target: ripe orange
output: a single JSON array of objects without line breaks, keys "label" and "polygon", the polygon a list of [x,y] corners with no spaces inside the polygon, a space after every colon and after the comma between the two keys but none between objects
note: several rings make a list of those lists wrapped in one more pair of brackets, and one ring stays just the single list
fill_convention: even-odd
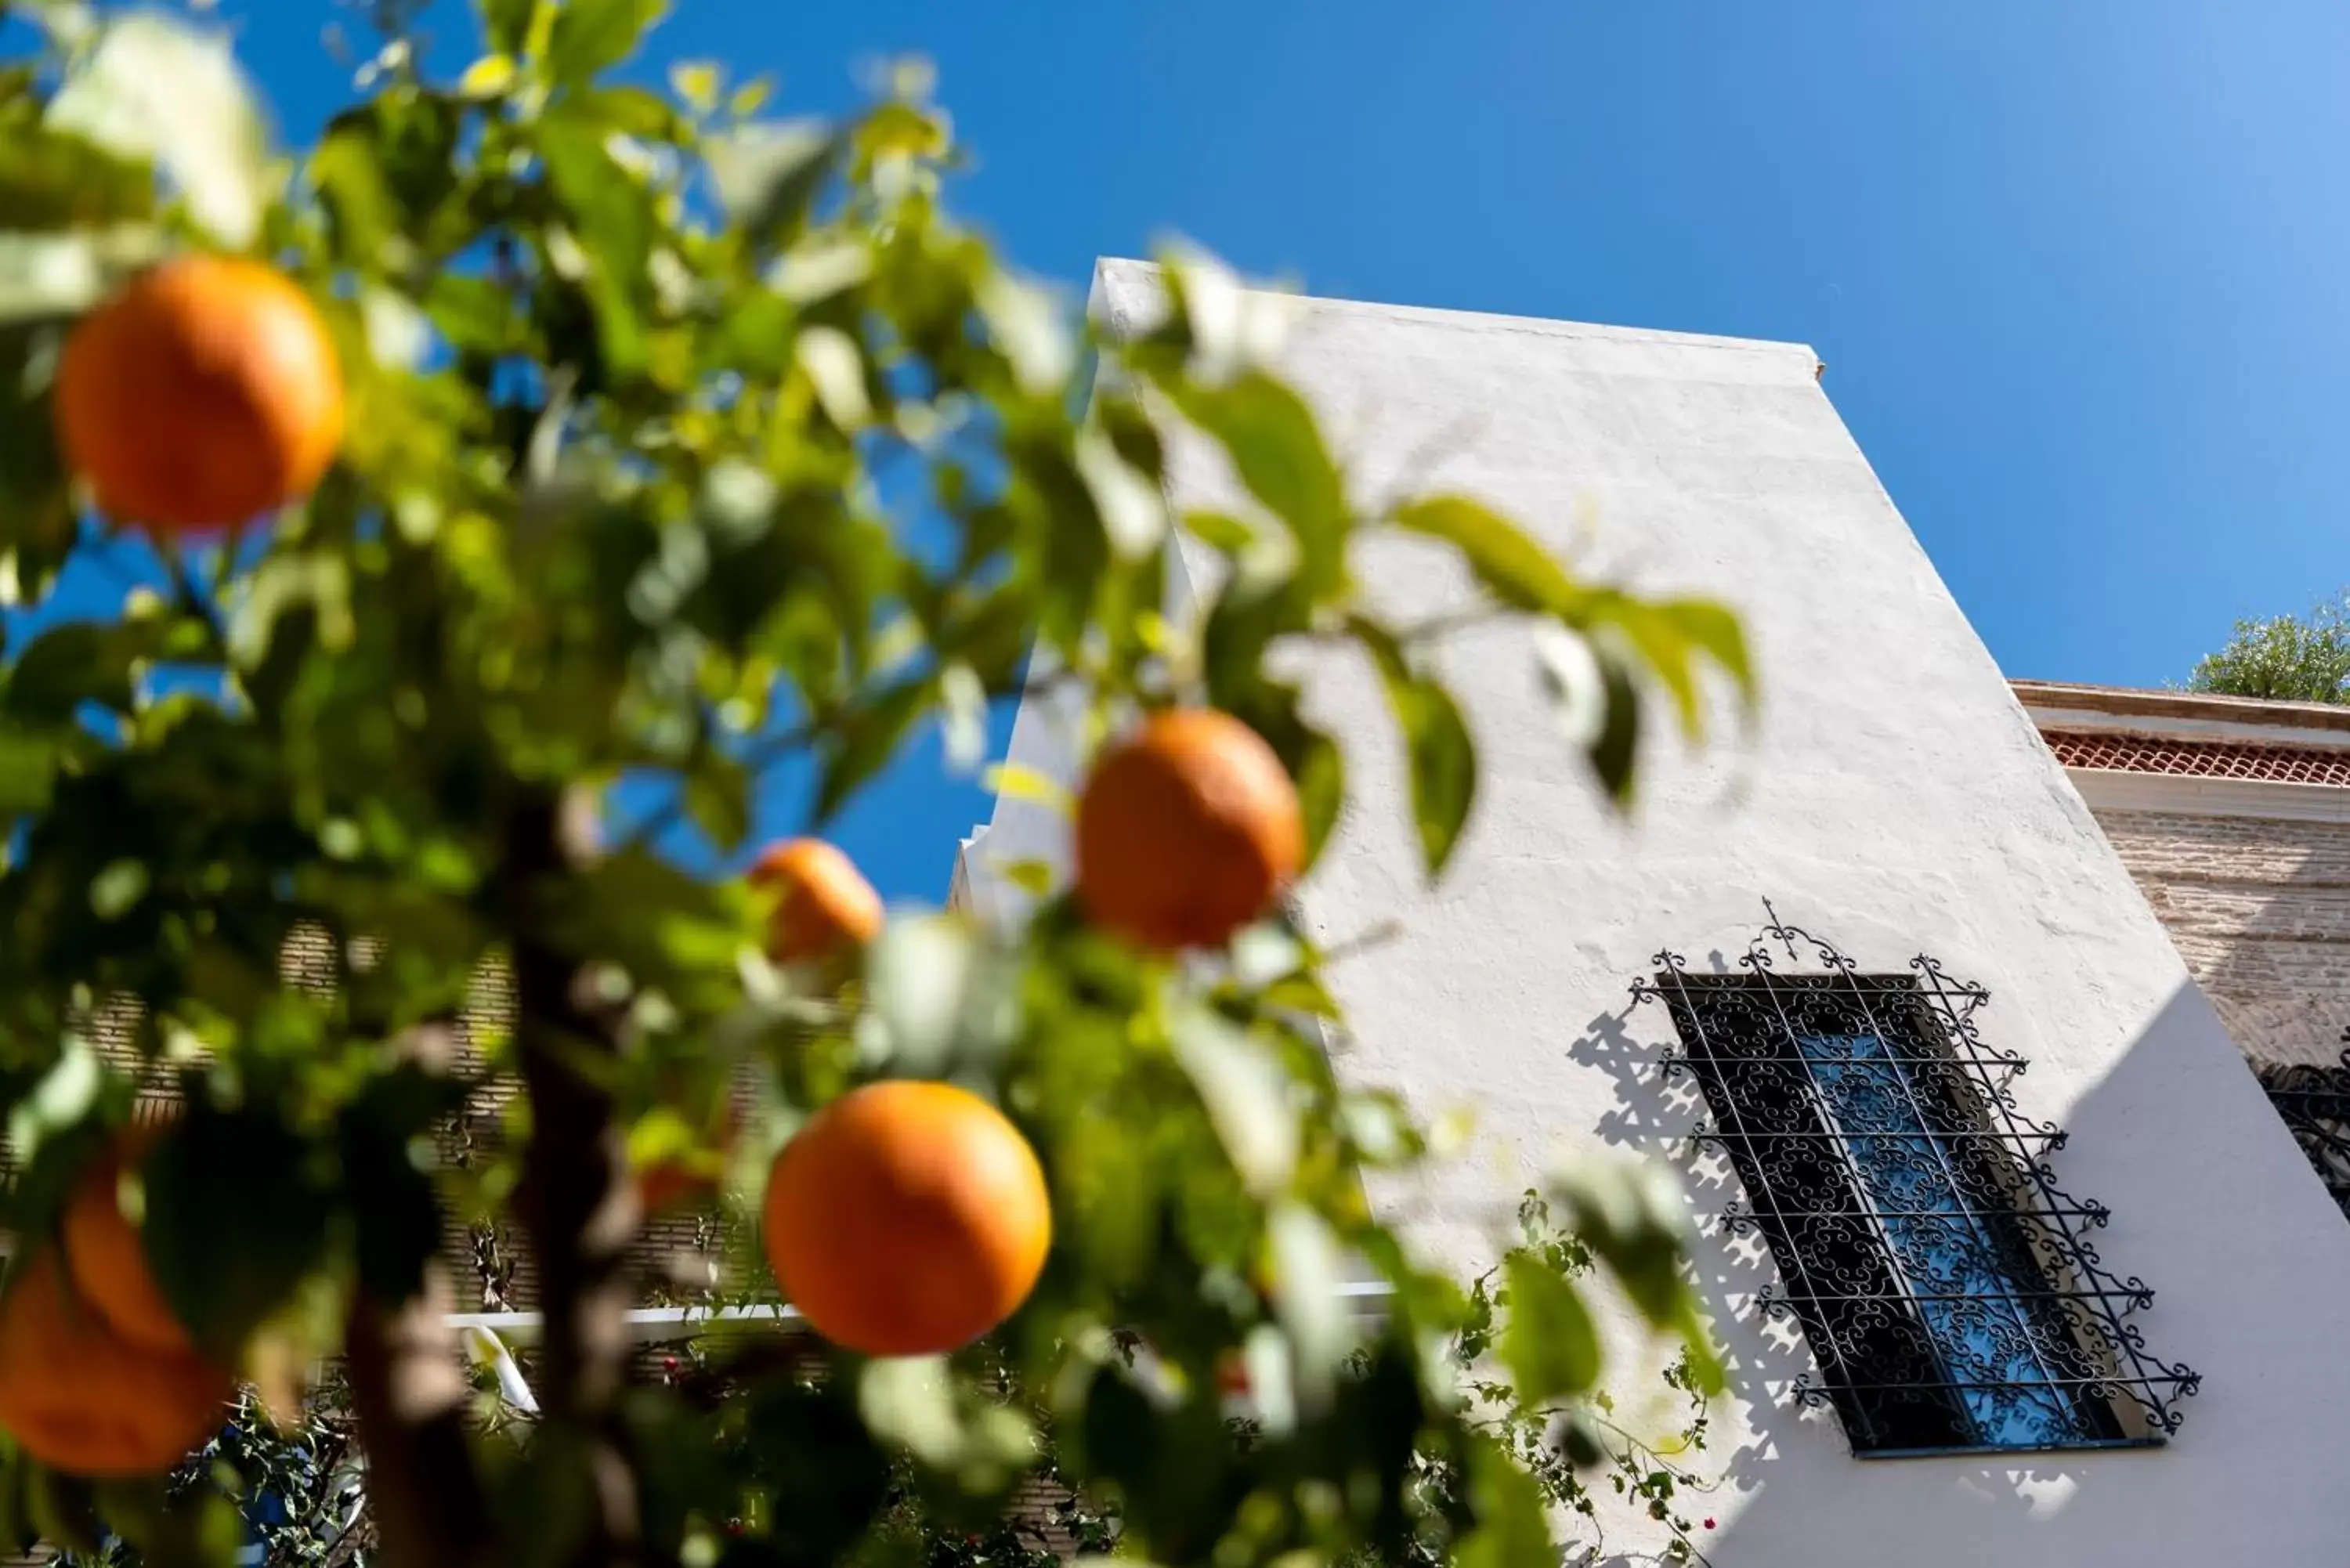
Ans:
[{"label": "ripe orange", "polygon": [[136,1346],[113,1334],[96,1312],[75,1293],[53,1248],[46,1248],[23,1262],[0,1303],[0,1422],[32,1456],[59,1470],[95,1479],[151,1475],[169,1470],[205,1440],[225,1416],[234,1380],[192,1355],[173,1355]]},{"label": "ripe orange", "polygon": [[1076,890],[1091,919],[1143,946],[1162,950],[1220,944],[1264,911],[1303,863],[1305,835],[1295,789],[1278,758],[1254,730],[1230,715],[1210,709],[1178,709],[1153,713],[1137,732],[1097,759],[1080,795],[1076,822]]},{"label": "ripe orange", "polygon": [[1033,1289],[1049,1250],[1052,1224],[1049,1195],[1033,1148],[1000,1111],[963,1089],[935,1082],[893,1081],[866,1085],[825,1107],[783,1148],[771,1171],[764,1201],[764,1247],[785,1295],[816,1331],[840,1345],[876,1356],[941,1354],[978,1339],[1010,1315]]},{"label": "ripe orange", "polygon": [[273,268],[251,260],[197,254],[174,259],[145,273],[84,318],[69,336],[59,362],[55,396],[56,429],[68,465],[90,482],[101,508],[120,518],[168,535],[237,524],[310,491],[328,467],[343,437],[344,393],[339,363],[323,322],[303,290]]},{"label": "ripe orange", "polygon": [[800,962],[835,956],[872,940],[883,926],[881,898],[845,853],[827,842],[803,837],[777,843],[763,853],[750,872],[753,886],[775,889],[781,895],[770,926],[769,956],[778,962]]},{"label": "ripe orange", "polygon": [[142,1161],[153,1140],[147,1128],[128,1132],[82,1176],[68,1199],[64,1217],[62,1242],[66,1266],[77,1289],[120,1336],[142,1349],[185,1355],[192,1351],[192,1341],[166,1304],[148,1266],[140,1230],[122,1210],[120,1199],[121,1173]]}]

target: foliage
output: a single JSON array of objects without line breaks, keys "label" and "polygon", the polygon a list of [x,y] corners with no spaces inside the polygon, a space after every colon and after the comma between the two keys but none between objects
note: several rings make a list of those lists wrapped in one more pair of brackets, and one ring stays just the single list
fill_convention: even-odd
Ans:
[{"label": "foliage", "polygon": [[2238,619],[2228,644],[2199,660],[2189,679],[2189,691],[2272,700],[2332,703],[2350,702],[2350,590],[2334,599],[2317,601],[2306,617],[2282,615],[2264,619]]},{"label": "foliage", "polygon": [[[271,159],[222,46],[159,13],[115,16],[46,0],[38,56],[0,64],[0,581],[13,607],[0,680],[0,1096],[20,1172],[0,1219],[36,1246],[99,1131],[127,1116],[133,1078],[178,1087],[188,1110],[147,1182],[146,1249],[169,1301],[203,1343],[259,1370],[346,1357],[381,1553],[392,1563],[911,1562],[957,1528],[984,1534],[1040,1453],[1118,1522],[1121,1549],[1168,1564],[1419,1553],[1482,1564],[1553,1563],[1548,1503],[1577,1485],[1534,1420],[1591,1400],[1601,1375],[1579,1274],[1534,1245],[1472,1292],[1416,1261],[1363,1192],[1434,1158],[1403,1103],[1333,1072],[1323,954],[1276,919],[1181,963],[1120,947],[1055,897],[1014,932],[920,913],[893,919],[844,991],[762,956],[763,899],[682,870],[658,847],[679,822],[730,858],[746,847],[761,779],[786,757],[810,760],[819,826],[931,724],[965,763],[985,710],[1047,680],[1082,691],[1097,735],[1169,702],[1211,703],[1264,734],[1301,788],[1316,852],[1347,798],[1347,756],[1269,655],[1293,644],[1370,661],[1394,701],[1428,872],[1440,874],[1474,805],[1474,741],[1431,656],[1464,616],[1523,623],[1564,733],[1617,799],[1629,791],[1642,702],[1660,697],[1695,736],[1714,675],[1752,696],[1737,621],[1711,602],[1651,599],[1585,577],[1469,496],[1360,502],[1300,396],[1270,367],[1263,297],[1196,254],[1170,254],[1165,317],[1132,340],[1105,341],[1005,266],[941,202],[958,152],[920,66],[897,67],[864,112],[835,123],[764,118],[767,86],[690,65],[657,90],[632,64],[659,0],[478,0],[484,56],[445,81],[395,36],[314,148]],[[722,1398],[625,1376],[619,1258],[639,1220],[620,1151],[691,1133],[743,1069],[764,1085],[727,1201],[747,1216],[766,1158],[811,1107],[874,1075],[954,1077],[995,1099],[1037,1147],[1054,1195],[1056,1245],[1041,1285],[990,1345],[938,1362],[729,1363]],[[338,341],[352,413],[341,460],[312,497],[212,545],[183,549],[86,510],[48,436],[48,377],[71,324],[137,266],[189,247],[265,254],[309,292]],[[525,1239],[547,1312],[536,1420],[475,1421],[432,1288],[433,1250],[449,1214]],[[1689,1340],[1693,1387],[1714,1376],[1679,1262],[1679,1208],[1643,1173],[1613,1171],[1555,1190],[1567,1227],[1657,1326]],[[208,1489],[157,1483],[68,1490],[156,1563],[221,1561],[235,1542]],[[1464,564],[1479,597],[1435,624],[1399,624],[1356,587],[1353,551],[1378,535],[1408,535]],[[513,1138],[460,1165],[417,1157],[484,1076],[519,1077]],[[1168,515],[1165,452],[1179,432],[1220,449],[1251,499],[1232,514]],[[452,1054],[447,1025],[489,968],[510,977],[514,1027]],[[1214,566],[1197,622],[1163,615],[1180,528]],[[1227,1432],[1214,1377],[1233,1354],[1249,1366],[1260,1413],[1245,1443]],[[668,804],[584,835],[579,812],[626,781]],[[280,961],[297,930],[334,943],[332,984],[291,981]],[[1335,1287],[1350,1255],[1388,1291],[1374,1321],[1351,1321]],[[120,613],[89,618],[53,595],[63,574],[122,589]],[[0,1503],[65,1486],[9,1448]],[[99,1014],[130,1019],[136,1064],[99,1063]],[[10,1506],[0,1524],[57,1534],[57,1509]]]}]

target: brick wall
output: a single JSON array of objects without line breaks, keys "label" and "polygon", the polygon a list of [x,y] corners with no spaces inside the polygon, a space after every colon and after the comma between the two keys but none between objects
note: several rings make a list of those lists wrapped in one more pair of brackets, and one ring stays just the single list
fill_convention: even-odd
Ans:
[{"label": "brick wall", "polygon": [[2350,1023],[2350,825],[2103,810],[2096,815],[2238,1044],[2258,1064],[2333,1063],[2343,1050],[2342,1033]]}]

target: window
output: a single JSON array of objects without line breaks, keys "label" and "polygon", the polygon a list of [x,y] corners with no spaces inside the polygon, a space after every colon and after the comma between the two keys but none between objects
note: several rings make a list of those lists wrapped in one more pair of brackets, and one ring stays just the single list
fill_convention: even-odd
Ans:
[{"label": "window", "polygon": [[1798,1404],[1834,1406],[1856,1454],[1874,1457],[1958,1451],[2064,1449],[2157,1442],[2179,1425],[2178,1399],[2195,1391],[2196,1374],[2150,1357],[2130,1319],[2153,1301],[2144,1282],[2108,1272],[2085,1238],[2109,1213],[2058,1190],[2044,1157],[2063,1145],[2063,1132],[2021,1116],[2007,1086],[2025,1064],[1981,1042],[1973,1018],[1989,996],[1920,957],[1905,974],[1872,974],[1776,917],[1731,972],[1693,973],[1672,953],[1636,994],[1663,1001],[1681,1043],[1667,1070],[1692,1075],[1710,1113],[1693,1137],[1726,1158],[1746,1194],[1721,1217],[1731,1232],[1762,1236],[1780,1277],[1761,1294],[1761,1311],[1800,1326],[1819,1371],[1795,1383]]},{"label": "window", "polygon": [[2312,1064],[2268,1065],[2259,1068],[2260,1082],[2320,1179],[2346,1216],[2350,1216],[2350,1050],[2345,1050],[2337,1064],[2327,1066]]}]

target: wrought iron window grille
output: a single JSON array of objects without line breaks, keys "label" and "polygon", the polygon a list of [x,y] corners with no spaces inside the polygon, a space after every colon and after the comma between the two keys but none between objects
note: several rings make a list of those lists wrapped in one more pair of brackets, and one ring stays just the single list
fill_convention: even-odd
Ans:
[{"label": "wrought iron window grille", "polygon": [[1983,1042],[1976,1020],[1990,993],[1920,954],[1904,973],[1866,973],[1831,944],[1782,921],[1766,900],[1767,924],[1728,973],[1692,972],[1679,954],[1659,952],[1656,977],[1633,985],[1635,1002],[1661,1002],[1681,1042],[1663,1061],[1665,1077],[1692,1076],[1708,1112],[1690,1136],[1696,1148],[1722,1154],[1745,1190],[1718,1219],[1726,1234],[1761,1236],[1779,1275],[1756,1299],[1765,1321],[1794,1321],[1818,1368],[1795,1379],[1790,1396],[1798,1407],[1833,1407],[1859,1457],[2156,1445],[2177,1430],[2199,1375],[2149,1354],[2135,1316],[2153,1303],[2151,1288],[2106,1269],[2088,1234],[2108,1223],[2107,1209],[2063,1191],[2046,1158],[2064,1145],[2064,1132],[2021,1113],[2010,1087],[2027,1062]]},{"label": "wrought iron window grille", "polygon": [[[2259,1069],[2258,1076],[2272,1103],[2336,1204],[2350,1218],[2350,1048],[2345,1048],[2335,1064],[2267,1065]],[[2342,1041],[2350,1047],[2350,1030],[2345,1030]]]}]

